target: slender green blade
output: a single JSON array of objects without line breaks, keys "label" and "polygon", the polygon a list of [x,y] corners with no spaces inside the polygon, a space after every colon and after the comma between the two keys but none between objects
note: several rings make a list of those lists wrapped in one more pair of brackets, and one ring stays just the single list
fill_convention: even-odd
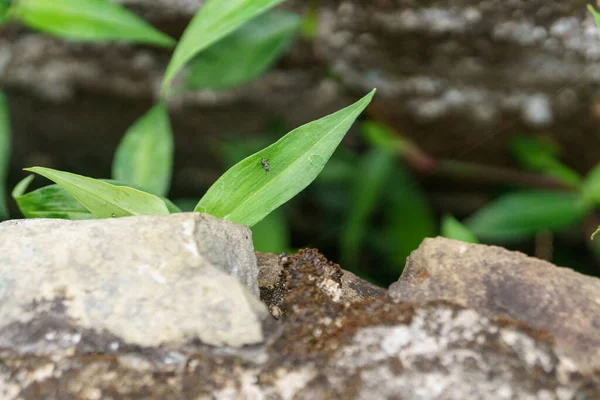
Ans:
[{"label": "slender green blade", "polygon": [[67,191],[96,217],[101,218],[122,217],[136,215],[168,215],[169,211],[163,200],[151,194],[125,186],[116,186],[106,182],[70,173],[42,167],[25,168],[25,170],[39,174],[53,181]]},{"label": "slender green blade", "polygon": [[6,200],[6,182],[9,165],[11,142],[10,120],[7,100],[3,92],[0,92],[0,219],[4,219],[8,218],[8,208]]},{"label": "slender green blade", "polygon": [[194,17],[184,32],[167,67],[162,84],[162,93],[164,97],[171,82],[177,74],[185,65],[189,61],[200,52],[235,30],[251,19],[265,12],[284,0],[208,0]]},{"label": "slender green blade", "polygon": [[[251,226],[260,221],[272,211],[289,200],[311,183],[319,174],[357,117],[369,104],[375,92],[373,91],[352,105],[335,113],[302,126],[290,132],[270,146],[242,160],[222,175],[211,187],[196,206],[195,211],[205,212],[224,219]],[[266,172],[260,162],[268,159],[269,172]]]},{"label": "slender green blade", "polygon": [[465,221],[465,225],[482,241],[506,241],[519,239],[533,235],[542,230],[556,230],[570,225],[582,219],[590,209],[576,192],[526,191],[507,194],[497,199],[478,211]]},{"label": "slender green blade", "polygon": [[597,27],[599,38],[600,36],[600,13],[599,13],[594,9],[592,5],[588,4],[587,7],[594,17]]},{"label": "slender green blade", "polygon": [[384,149],[392,149],[401,154],[406,146],[402,139],[398,136],[394,134],[392,130],[388,126],[376,121],[367,121],[362,124],[361,133],[366,142],[376,147]]},{"label": "slender green blade", "polygon": [[518,136],[511,138],[509,145],[510,152],[523,167],[535,171],[551,176],[568,185],[575,186],[581,182],[581,178],[578,173],[574,171],[559,161],[558,156],[560,149],[556,144],[540,138],[534,137],[535,138],[527,137]]},{"label": "slender green blade", "polygon": [[386,237],[390,239],[389,248],[394,269],[388,272],[388,276],[395,279],[404,268],[407,258],[422,242],[426,237],[434,237],[437,233],[437,222],[434,216],[434,212],[425,194],[419,184],[403,165],[397,164],[394,169],[390,183],[389,193],[384,205],[384,226],[383,231]]},{"label": "slender green blade", "polygon": [[278,10],[273,10],[265,14],[257,17],[205,50],[191,61],[187,70],[186,87],[190,89],[225,89],[241,85],[257,77],[267,70],[288,47],[300,25],[300,18],[295,14]]},{"label": "slender green blade", "polygon": [[87,209],[73,198],[68,192],[56,185],[51,185],[25,194],[27,187],[34,178],[34,175],[29,175],[16,185],[11,195],[15,200],[21,212],[25,218],[54,218],[74,220],[91,219],[95,218]]},{"label": "slender green blade", "polygon": [[[16,185],[13,191],[12,195],[20,210],[24,217],[29,218],[53,218],[74,220],[89,219],[96,219],[94,215],[65,190],[56,184],[49,185],[35,190],[29,193],[25,193],[29,185],[33,179],[35,175],[29,175]],[[161,198],[165,203],[170,213],[177,213],[182,211],[178,207],[169,200],[165,198]],[[104,180],[100,180],[116,186],[126,186],[124,183],[113,180]]]},{"label": "slender green blade", "polygon": [[583,182],[582,187],[582,191],[585,201],[592,205],[600,205],[600,162],[587,174]]},{"label": "slender green blade", "polygon": [[444,215],[441,225],[441,236],[452,239],[458,240],[469,243],[478,243],[477,237],[464,225],[451,215]]},{"label": "slender green blade", "polygon": [[357,265],[359,251],[364,234],[367,229],[369,216],[377,206],[378,201],[383,193],[393,166],[394,156],[392,152],[380,149],[371,149],[362,159],[357,166],[352,193],[351,202],[340,237],[341,265],[347,269],[352,269]]},{"label": "slender green blade", "polygon": [[117,149],[113,163],[113,178],[132,186],[137,187],[159,196],[164,196],[168,191],[171,179],[173,159],[173,137],[166,107],[162,102],[156,105],[134,123],[127,131]]},{"label": "slender green blade", "polygon": [[106,0],[15,0],[8,11],[9,16],[13,17],[33,28],[65,39],[87,41],[119,41],[149,44],[165,47],[171,47],[176,42],[172,38],[154,28],[142,19],[114,2]]},{"label": "slender green blade", "polygon": [[276,253],[280,253],[288,251],[290,247],[289,238],[289,232],[286,220],[283,212],[279,209],[271,213],[261,221],[252,227],[252,237],[255,251]]},{"label": "slender green blade", "polygon": [[0,0],[0,25],[1,25],[8,21],[10,18],[7,14],[8,9],[9,5],[7,0]]},{"label": "slender green blade", "polygon": [[591,235],[591,239],[594,240],[596,236],[600,233],[600,225],[597,230]]},{"label": "slender green blade", "polygon": [[319,0],[311,0],[311,1],[305,12],[303,17],[301,26],[302,36],[306,39],[313,40],[317,37],[319,24],[319,13],[321,5]]}]

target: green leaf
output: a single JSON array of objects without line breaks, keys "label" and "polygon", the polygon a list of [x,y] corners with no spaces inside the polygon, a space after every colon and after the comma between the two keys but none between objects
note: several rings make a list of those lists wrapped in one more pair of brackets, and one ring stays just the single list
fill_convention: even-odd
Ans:
[{"label": "green leaf", "polygon": [[591,240],[594,240],[597,234],[598,235],[600,232],[600,225],[597,230],[591,235]]},{"label": "green leaf", "polygon": [[42,167],[25,168],[25,170],[39,174],[53,181],[67,191],[97,218],[121,217],[135,215],[168,215],[169,211],[163,200],[151,194],[125,186],[117,186],[98,180],[70,173]]},{"label": "green leaf", "polygon": [[258,16],[284,0],[208,0],[194,17],[184,32],[166,69],[162,85],[162,92],[163,96],[167,95],[167,90],[171,82],[177,74],[185,65],[189,61],[201,51],[207,48],[237,29],[253,18]]},{"label": "green leaf", "polygon": [[8,172],[11,144],[10,120],[7,100],[3,92],[0,92],[0,219],[5,219],[9,217],[8,208],[6,200],[6,180]]},{"label": "green leaf", "polygon": [[[251,226],[260,221],[272,211],[289,200],[311,183],[319,174],[354,121],[370,102],[375,92],[373,91],[352,105],[335,113],[302,126],[292,131],[270,146],[242,160],[222,175],[212,186],[196,206],[195,211],[205,212],[224,219]],[[261,163],[261,159],[268,160],[270,171],[266,172]]]},{"label": "green leaf", "polygon": [[437,222],[431,205],[417,182],[403,165],[397,164],[392,175],[388,197],[384,204],[384,232],[389,241],[388,246],[388,251],[394,267],[388,274],[394,280],[405,266],[406,259],[421,243],[426,237],[434,237],[437,233]]},{"label": "green leaf", "polygon": [[311,0],[311,1],[304,14],[301,27],[302,32],[302,36],[306,39],[313,40],[317,37],[318,31],[319,22],[320,0]]},{"label": "green leaf", "polygon": [[363,156],[356,167],[352,192],[350,198],[350,205],[340,237],[341,264],[347,269],[352,269],[357,265],[359,251],[363,237],[367,227],[369,216],[377,206],[379,200],[385,189],[393,165],[394,157],[392,152],[380,149],[373,149]]},{"label": "green leaf", "polygon": [[589,171],[584,180],[581,188],[582,190],[582,195],[586,202],[592,205],[600,205],[600,162],[590,171]]},{"label": "green leaf", "polygon": [[599,13],[594,9],[592,5],[588,4],[587,7],[588,9],[592,14],[593,15],[597,26],[599,38],[600,36],[600,13]]},{"label": "green leaf", "polygon": [[512,154],[522,166],[531,170],[544,173],[555,178],[568,185],[575,186],[581,182],[581,176],[571,169],[560,162],[557,158],[560,150],[556,144],[541,138],[535,138],[518,136],[510,139],[509,148]]},{"label": "green leaf", "polygon": [[404,150],[406,146],[403,140],[399,136],[395,135],[392,129],[382,123],[374,121],[365,121],[361,127],[361,133],[366,142],[376,147],[384,149],[392,149],[400,153]]},{"label": "green leaf", "polygon": [[[265,147],[270,143],[266,136],[262,135],[257,137],[245,138],[237,136],[226,140],[222,140],[219,145],[219,154],[223,164],[227,168],[231,167],[246,157],[250,153],[256,152]],[[198,202],[196,201],[194,205]]]},{"label": "green leaf", "polygon": [[477,237],[464,225],[451,215],[444,215],[441,226],[441,236],[452,239],[458,240],[469,243],[478,243]]},{"label": "green leaf", "polygon": [[172,47],[175,42],[172,38],[154,28],[142,19],[114,2],[106,0],[15,0],[8,11],[9,16],[16,18],[30,27],[65,39],[85,41],[118,41],[151,44],[164,47]]},{"label": "green leaf", "polygon": [[71,196],[68,192],[56,185],[51,185],[25,194],[27,187],[34,178],[34,175],[29,175],[16,185],[11,195],[15,200],[21,212],[25,218],[56,218],[74,220],[91,219],[95,218],[91,213]]},{"label": "green leaf", "polygon": [[[66,190],[55,184],[46,186],[25,194],[28,186],[34,178],[34,175],[29,175],[16,185],[13,191],[12,195],[24,217],[29,218],[53,218],[74,220],[91,219],[97,218],[92,214],[72,196]],[[165,198],[161,198],[165,203],[170,213],[177,213],[182,211],[178,207],[169,200]],[[116,186],[126,186],[124,183],[113,180],[105,180],[100,180]]]},{"label": "green leaf", "polygon": [[278,10],[274,10],[252,20],[202,52],[191,61],[187,70],[187,82],[186,87],[192,89],[225,89],[241,85],[257,77],[267,70],[275,61],[289,46],[300,24],[300,18],[294,14]]},{"label": "green leaf", "polygon": [[480,239],[484,241],[503,241],[514,240],[535,235],[538,231],[547,230],[557,230],[579,221],[589,210],[578,194],[573,192],[531,191],[526,191],[507,194],[497,199],[478,211],[465,221],[465,225]]},{"label": "green leaf", "polygon": [[168,191],[171,179],[173,159],[173,138],[166,107],[162,102],[156,105],[134,123],[128,130],[121,141],[115,154],[113,165],[113,177],[117,180],[160,196],[164,196]]},{"label": "green leaf", "polygon": [[271,213],[261,221],[252,227],[252,237],[255,251],[277,253],[287,252],[290,246],[289,241],[289,232],[286,220],[283,212],[279,209]]},{"label": "green leaf", "polygon": [[6,22],[10,19],[8,15],[7,16],[7,12],[9,8],[10,2],[9,0],[0,0],[0,25],[4,24]]}]

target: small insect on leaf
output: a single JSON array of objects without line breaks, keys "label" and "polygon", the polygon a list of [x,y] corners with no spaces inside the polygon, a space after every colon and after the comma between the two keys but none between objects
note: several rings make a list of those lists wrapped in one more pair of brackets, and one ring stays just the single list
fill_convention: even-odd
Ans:
[{"label": "small insect on leaf", "polygon": [[[252,226],[264,218],[271,212],[292,198],[310,184],[319,174],[355,120],[370,102],[375,92],[374,90],[355,103],[337,112],[297,128],[285,135],[275,143],[239,162],[222,175],[210,188],[195,207],[195,211],[207,213],[217,217],[241,224]],[[265,179],[263,171],[258,168],[259,162],[265,170],[268,165],[269,179]],[[276,160],[273,171],[265,158],[268,156]]]},{"label": "small insect on leaf", "polygon": [[270,169],[270,167],[268,163],[269,160],[267,159],[261,158],[261,164],[263,167],[266,173],[268,173]]}]

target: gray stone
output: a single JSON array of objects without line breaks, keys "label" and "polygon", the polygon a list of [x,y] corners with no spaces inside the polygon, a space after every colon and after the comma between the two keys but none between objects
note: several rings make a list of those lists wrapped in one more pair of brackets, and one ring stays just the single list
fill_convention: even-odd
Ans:
[{"label": "gray stone", "polygon": [[51,342],[59,339],[52,324],[71,325],[72,335],[80,339],[84,332],[106,333],[117,342],[140,346],[178,345],[195,340],[211,345],[238,346],[262,342],[263,338],[263,324],[268,316],[267,310],[258,299],[257,270],[249,228],[220,220],[211,216],[197,213],[184,213],[161,217],[132,217],[104,220],[70,221],[45,219],[9,221],[0,225],[0,343],[7,346],[22,335],[28,324],[40,325]]},{"label": "gray stone", "polygon": [[319,53],[334,70],[344,84],[361,92],[377,87],[378,91],[370,108],[372,116],[395,127],[435,157],[454,158],[491,164],[507,164],[511,161],[502,149],[510,136],[516,134],[541,133],[562,144],[566,161],[585,172],[599,161],[592,149],[600,148],[600,136],[588,133],[598,125],[598,97],[600,42],[594,18],[586,9],[586,2],[579,0],[552,2],[540,0],[506,2],[502,0],[446,2],[342,0],[322,13],[327,15],[316,43]]},{"label": "gray stone", "polygon": [[435,300],[445,300],[474,309],[486,316],[521,321],[532,327],[547,331],[556,343],[556,351],[560,354],[573,359],[584,369],[600,369],[600,279],[580,274],[570,269],[557,267],[547,262],[499,247],[473,244],[442,238],[427,239],[410,256],[402,276],[389,289],[389,295],[398,301],[423,303]]},{"label": "gray stone", "polygon": [[[30,341],[42,326],[48,328],[48,323],[23,325],[20,338],[0,347],[0,398],[5,399],[147,399],[151,400],[208,399],[405,399],[409,400],[448,399],[600,399],[600,384],[593,376],[582,373],[576,364],[558,354],[550,336],[517,321],[492,319],[477,311],[446,302],[415,304],[398,303],[387,297],[371,297],[350,302],[342,299],[342,276],[340,268],[313,250],[302,250],[296,255],[281,258],[281,275],[289,291],[282,305],[284,315],[279,322],[279,332],[258,345],[239,348],[227,348],[190,344],[168,348],[157,346],[142,348],[124,346],[105,349],[100,339],[91,340],[85,334],[69,354],[57,351],[47,344],[44,351],[25,349],[22,343]],[[47,336],[46,342],[59,343],[66,340],[63,335]]]}]

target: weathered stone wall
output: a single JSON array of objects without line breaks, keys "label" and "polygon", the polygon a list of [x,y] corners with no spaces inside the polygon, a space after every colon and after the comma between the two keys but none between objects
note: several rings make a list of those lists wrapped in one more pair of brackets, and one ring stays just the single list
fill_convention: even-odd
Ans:
[{"label": "weathered stone wall", "polygon": [[[253,254],[246,227],[202,215],[192,213],[157,217],[132,217],[94,221],[30,220],[6,221],[0,227],[0,399],[247,399],[251,398],[292,399],[597,399],[600,395],[597,324],[600,280],[492,246],[476,245],[445,239],[428,239],[413,254],[407,270],[387,292],[349,273],[311,249],[300,250],[297,255]],[[262,302],[254,296],[259,288]]]}]

